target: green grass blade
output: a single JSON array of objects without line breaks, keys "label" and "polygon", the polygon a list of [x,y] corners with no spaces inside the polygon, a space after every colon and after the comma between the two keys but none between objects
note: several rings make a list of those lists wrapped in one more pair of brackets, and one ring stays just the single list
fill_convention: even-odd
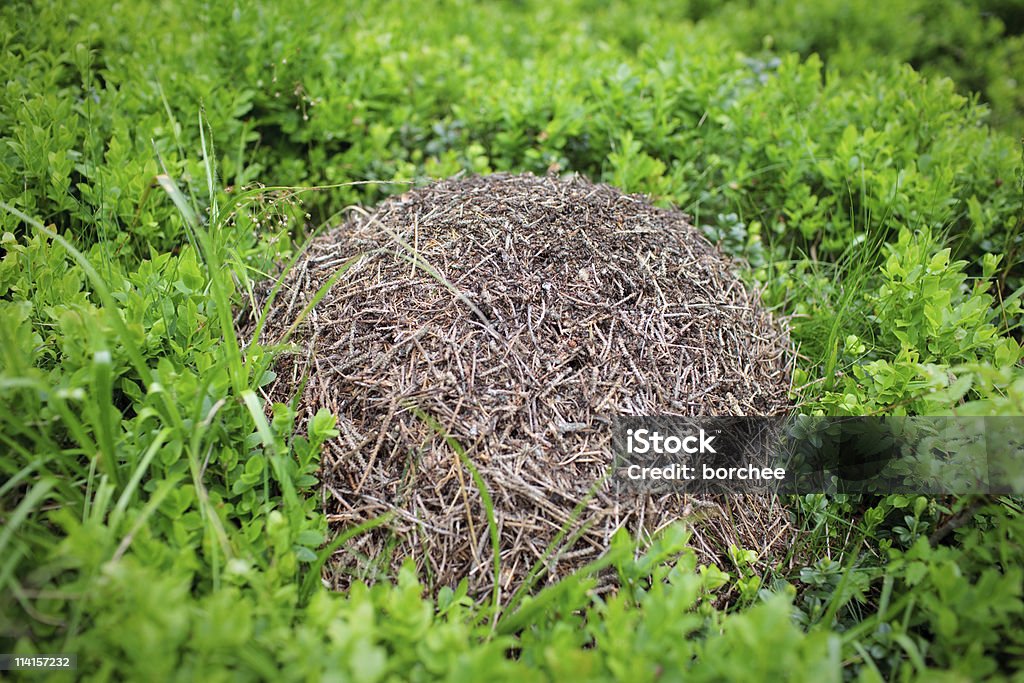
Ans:
[{"label": "green grass blade", "polygon": [[146,451],[123,490],[111,516],[110,527],[117,529],[122,518],[133,495],[136,491],[151,462],[160,448],[171,433],[170,428],[164,428],[157,435]]},{"label": "green grass blade", "polygon": [[54,480],[47,478],[36,483],[25,496],[5,523],[0,534],[0,556],[6,556],[8,545],[17,529],[24,523],[28,516],[47,495],[54,486]]},{"label": "green grass blade", "polygon": [[99,442],[99,456],[101,460],[101,468],[115,485],[120,485],[120,470],[116,452],[115,439],[120,430],[119,419],[115,415],[113,403],[113,369],[110,351],[100,351],[94,354],[93,363],[93,388],[95,395],[90,405],[95,415],[94,426]]},{"label": "green grass blade", "polygon": [[373,529],[386,524],[393,518],[394,514],[389,512],[346,529],[316,554],[317,558],[311,563],[303,580],[301,593],[306,600],[311,596],[319,581],[322,569],[332,554],[348,541]]},{"label": "green grass blade", "polygon": [[317,291],[314,296],[303,308],[300,313],[278,341],[283,342],[287,341],[310,312],[323,298],[337,282],[351,268],[361,260],[367,254],[357,254],[341,265],[338,269]]},{"label": "green grass blade", "polygon": [[278,447],[272,430],[267,420],[257,396],[252,390],[247,390],[242,393],[242,398],[252,417],[275,475],[284,497],[285,504],[292,509],[298,508],[298,495],[291,478],[286,472],[282,458],[278,452]]},{"label": "green grass blade", "polygon": [[500,550],[500,537],[495,514],[493,501],[488,488],[479,471],[470,459],[461,444],[445,430],[443,426],[432,416],[417,408],[413,408],[412,412],[440,436],[455,453],[466,468],[477,487],[486,516],[492,549],[492,560],[493,582],[491,608],[492,618],[490,631],[494,632],[500,610],[500,599],[501,595],[500,578],[501,559]]}]

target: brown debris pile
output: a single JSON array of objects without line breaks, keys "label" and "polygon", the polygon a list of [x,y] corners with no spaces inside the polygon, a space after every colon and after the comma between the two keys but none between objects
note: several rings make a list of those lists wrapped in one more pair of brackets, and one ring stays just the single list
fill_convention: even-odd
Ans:
[{"label": "brown debris pile", "polygon": [[[304,420],[324,406],[339,416],[340,437],[326,445],[321,472],[325,510],[338,530],[390,513],[391,521],[357,537],[338,551],[326,571],[333,586],[390,575],[410,556],[432,586],[451,585],[468,576],[472,593],[481,594],[493,586],[493,559],[487,513],[473,475],[456,452],[460,445],[489,492],[500,539],[501,591],[514,590],[536,562],[552,581],[601,555],[620,526],[644,535],[692,514],[695,546],[704,560],[715,561],[730,544],[760,551],[768,562],[792,539],[785,512],[765,497],[694,500],[671,494],[637,504],[612,499],[606,487],[587,495],[610,465],[610,419],[616,415],[753,415],[778,413],[786,408],[792,357],[785,332],[731,272],[729,262],[676,212],[654,208],[646,199],[581,179],[498,174],[443,181],[385,201],[371,213],[355,212],[345,224],[316,240],[290,273],[271,310],[263,342],[279,341],[330,278],[361,254],[295,329],[296,352],[283,356],[270,398],[286,401],[309,375],[300,404]],[[567,538],[545,552],[562,530]]]}]

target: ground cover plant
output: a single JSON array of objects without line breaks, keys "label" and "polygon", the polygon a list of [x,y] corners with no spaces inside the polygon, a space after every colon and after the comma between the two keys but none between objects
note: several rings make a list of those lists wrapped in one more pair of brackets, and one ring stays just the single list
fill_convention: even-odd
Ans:
[{"label": "ground cover plant", "polygon": [[[345,206],[374,203],[425,179],[463,172],[577,172],[682,208],[711,240],[750,265],[744,275],[776,313],[790,316],[798,353],[793,395],[804,411],[828,414],[1024,414],[1020,335],[1022,269],[1021,12],[1011,1],[862,3],[666,3],[657,8],[596,2],[446,3],[440,8],[403,3],[68,3],[45,1],[0,7],[0,520],[0,652],[76,652],[79,677],[98,679],[478,679],[715,680],[778,677],[823,680],[1018,678],[1024,651],[1024,523],[1015,497],[807,496],[788,502],[801,539],[784,559],[729,547],[717,564],[698,564],[685,528],[672,527],[643,554],[620,535],[603,558],[537,594],[511,603],[473,602],[462,583],[430,593],[409,567],[390,580],[333,594],[321,584],[320,569],[331,552],[385,519],[331,536],[315,493],[321,446],[336,433],[336,417],[325,411],[296,431],[294,405],[263,401],[276,348],[245,344],[234,332],[266,278],[295,260],[311,234],[340,222]],[[622,588],[612,596],[592,592],[599,571],[616,571]]]}]

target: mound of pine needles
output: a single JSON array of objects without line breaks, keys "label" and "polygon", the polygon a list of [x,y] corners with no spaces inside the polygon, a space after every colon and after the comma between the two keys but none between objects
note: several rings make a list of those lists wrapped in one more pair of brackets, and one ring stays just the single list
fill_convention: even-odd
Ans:
[{"label": "mound of pine needles", "polygon": [[285,278],[270,307],[262,342],[292,341],[267,396],[286,401],[297,391],[304,420],[325,407],[339,416],[340,436],[326,444],[321,473],[323,501],[330,522],[340,530],[387,515],[389,521],[339,547],[325,571],[333,586],[390,576],[410,557],[431,586],[453,585],[467,577],[472,594],[519,589],[524,581],[554,580],[601,556],[620,527],[644,539],[679,518],[692,521],[694,545],[703,559],[715,562],[730,545],[757,550],[767,563],[784,555],[793,533],[777,500],[757,496],[699,499],[672,493],[626,501],[613,496],[604,477],[612,461],[610,420],[617,415],[771,415],[787,409],[793,358],[785,325],[773,318],[733,272],[735,266],[678,212],[655,207],[647,199],[577,177],[496,174],[443,181],[388,199],[371,211],[353,210],[344,224],[314,240]]}]

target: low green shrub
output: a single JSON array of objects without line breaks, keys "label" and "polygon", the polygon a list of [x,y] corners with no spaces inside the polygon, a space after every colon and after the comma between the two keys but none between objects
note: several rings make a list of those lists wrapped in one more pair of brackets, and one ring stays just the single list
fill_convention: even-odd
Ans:
[{"label": "low green shrub", "polygon": [[[412,572],[338,596],[322,588],[318,571],[335,547],[363,530],[350,529],[331,542],[315,496],[320,445],[334,434],[334,417],[323,411],[297,432],[293,408],[261,401],[275,349],[239,343],[234,317],[247,314],[254,283],[287,264],[309,234],[353,201],[370,202],[432,176],[488,171],[581,172],[683,207],[711,238],[752,265],[746,276],[791,323],[800,353],[794,391],[808,412],[1024,414],[1020,335],[1022,189],[1021,149],[1009,134],[1018,119],[1019,22],[1008,4],[989,3],[1000,19],[979,14],[973,4],[898,2],[880,10],[863,6],[693,2],[649,7],[587,2],[414,5],[395,3],[197,3],[12,3],[0,8],[0,362],[0,652],[75,651],[82,674],[95,679],[521,679],[931,678],[996,676],[1020,666],[1020,503],[808,496],[792,505],[806,540],[782,562],[733,547],[719,566],[698,567],[683,531],[672,528],[644,555],[622,537],[600,565],[494,613],[468,600],[458,585],[426,597]],[[609,597],[594,594],[593,571],[618,571],[624,589]],[[927,540],[964,510],[967,523],[932,543]]]}]

